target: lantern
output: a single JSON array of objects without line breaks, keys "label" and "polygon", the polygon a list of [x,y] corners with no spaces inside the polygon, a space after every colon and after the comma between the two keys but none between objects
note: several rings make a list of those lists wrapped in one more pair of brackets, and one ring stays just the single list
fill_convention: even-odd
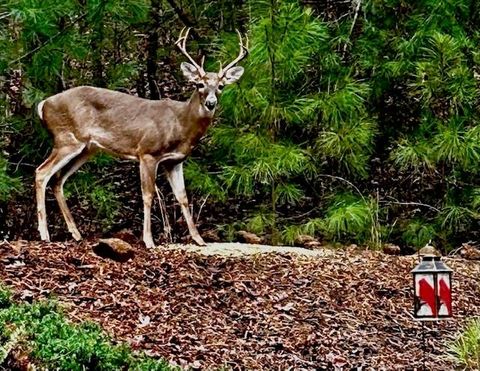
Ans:
[{"label": "lantern", "polygon": [[414,285],[414,317],[418,319],[432,320],[452,317],[452,298],[451,291],[452,283],[451,279],[452,275],[452,270],[441,261],[440,257],[436,256],[423,256],[421,262],[412,270]]}]

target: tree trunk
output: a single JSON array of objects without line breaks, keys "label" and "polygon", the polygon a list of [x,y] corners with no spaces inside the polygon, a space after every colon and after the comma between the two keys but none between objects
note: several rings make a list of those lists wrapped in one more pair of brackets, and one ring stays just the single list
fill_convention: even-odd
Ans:
[{"label": "tree trunk", "polygon": [[151,0],[150,19],[148,30],[147,53],[146,70],[150,96],[150,99],[157,100],[161,98],[156,79],[157,67],[157,56],[159,33],[160,25],[161,0]]},{"label": "tree trunk", "polygon": [[93,63],[93,84],[97,87],[106,87],[106,83],[104,75],[104,68],[102,60],[102,44],[104,35],[103,24],[103,19],[99,19],[94,26],[93,35],[91,42],[91,47],[93,51],[92,61]]}]

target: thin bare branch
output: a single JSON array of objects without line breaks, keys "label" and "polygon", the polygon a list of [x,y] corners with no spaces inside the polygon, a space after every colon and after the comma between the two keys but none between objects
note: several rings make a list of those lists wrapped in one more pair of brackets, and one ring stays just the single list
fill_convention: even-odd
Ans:
[{"label": "thin bare branch", "polygon": [[433,206],[426,204],[418,202],[403,202],[393,201],[383,200],[378,202],[383,203],[400,205],[413,206],[419,206],[431,209],[437,212],[441,212],[442,211]]}]

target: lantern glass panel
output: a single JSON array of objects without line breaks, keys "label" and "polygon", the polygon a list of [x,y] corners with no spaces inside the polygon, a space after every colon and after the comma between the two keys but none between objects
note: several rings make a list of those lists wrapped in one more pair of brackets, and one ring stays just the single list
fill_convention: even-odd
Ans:
[{"label": "lantern glass panel", "polygon": [[428,318],[437,317],[437,302],[435,292],[436,281],[433,273],[414,273],[415,287],[415,317],[424,318]]},{"label": "lantern glass panel", "polygon": [[452,316],[451,288],[451,273],[439,273],[437,276],[438,298],[438,317],[448,317]]}]

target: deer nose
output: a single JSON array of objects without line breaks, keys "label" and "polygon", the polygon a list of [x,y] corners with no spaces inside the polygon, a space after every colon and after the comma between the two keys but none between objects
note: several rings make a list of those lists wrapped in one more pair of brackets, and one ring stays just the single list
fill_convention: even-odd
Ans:
[{"label": "deer nose", "polygon": [[215,101],[211,101],[207,100],[205,103],[206,108],[210,110],[213,110],[215,108],[216,104],[216,102]]}]

